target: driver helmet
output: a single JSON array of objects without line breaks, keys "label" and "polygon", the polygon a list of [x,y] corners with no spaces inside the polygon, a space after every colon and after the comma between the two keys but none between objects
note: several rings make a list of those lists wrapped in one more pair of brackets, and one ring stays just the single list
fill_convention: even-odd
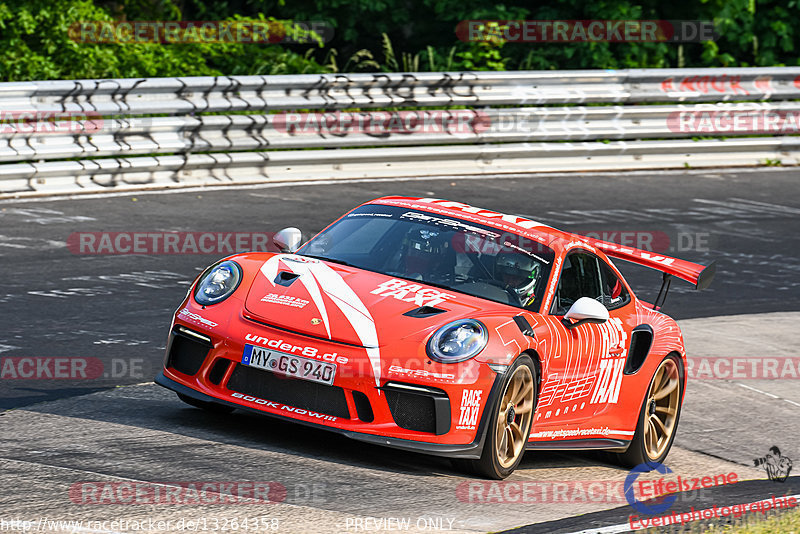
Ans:
[{"label": "driver helmet", "polygon": [[495,261],[494,276],[496,280],[506,285],[507,288],[516,292],[522,302],[527,305],[532,296],[537,282],[539,278],[540,268],[539,262],[529,256],[511,252],[501,252],[496,256]]}]

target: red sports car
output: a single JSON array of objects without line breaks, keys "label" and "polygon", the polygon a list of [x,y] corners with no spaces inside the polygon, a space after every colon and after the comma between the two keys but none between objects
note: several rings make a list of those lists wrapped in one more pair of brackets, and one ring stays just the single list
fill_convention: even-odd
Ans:
[{"label": "red sports car", "polygon": [[[674,320],[658,311],[673,276],[703,288],[713,280],[714,268],[566,233],[519,216],[498,213],[460,203],[430,198],[387,197],[368,202],[347,213],[300,247],[299,229],[284,229],[274,239],[284,253],[243,253],[216,262],[198,277],[173,319],[163,372],[155,379],[191,405],[219,411],[246,409],[330,430],[367,442],[454,458],[460,466],[486,477],[505,478],[517,467],[525,449],[607,450],[623,465],[663,462],[675,437],[686,382],[686,359],[681,332]],[[609,256],[662,271],[664,282],[654,305],[637,299]]]}]

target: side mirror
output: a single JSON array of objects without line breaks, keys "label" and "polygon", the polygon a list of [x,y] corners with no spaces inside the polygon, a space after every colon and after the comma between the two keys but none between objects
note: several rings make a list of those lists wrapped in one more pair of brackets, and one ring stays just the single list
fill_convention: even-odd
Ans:
[{"label": "side mirror", "polygon": [[299,229],[293,227],[289,227],[281,230],[273,236],[273,242],[283,253],[293,253],[299,249],[302,242],[302,235]]},{"label": "side mirror", "polygon": [[596,300],[588,297],[581,297],[574,303],[564,317],[563,323],[569,330],[586,323],[602,324],[609,320],[610,316],[608,311],[605,306]]}]

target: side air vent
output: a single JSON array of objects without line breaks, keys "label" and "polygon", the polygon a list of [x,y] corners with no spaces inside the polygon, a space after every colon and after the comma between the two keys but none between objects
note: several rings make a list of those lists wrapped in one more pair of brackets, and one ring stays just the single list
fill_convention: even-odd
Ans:
[{"label": "side air vent", "polygon": [[631,343],[627,360],[624,369],[624,374],[634,374],[641,368],[650,350],[653,340],[653,329],[648,325],[645,324],[635,327],[631,336]]},{"label": "side air vent", "polygon": [[524,316],[518,315],[513,318],[513,319],[519,328],[523,335],[531,337],[535,337],[533,330],[530,324]]},{"label": "side air vent", "polygon": [[414,309],[410,310],[403,314],[405,316],[419,318],[425,318],[437,315],[445,312],[449,310],[447,310],[425,305]]}]

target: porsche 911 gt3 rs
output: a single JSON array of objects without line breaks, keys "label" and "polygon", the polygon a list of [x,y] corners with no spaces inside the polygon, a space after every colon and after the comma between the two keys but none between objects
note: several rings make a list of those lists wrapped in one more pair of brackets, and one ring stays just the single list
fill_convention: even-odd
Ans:
[{"label": "porsche 911 gt3 rs", "polygon": [[[218,261],[198,277],[172,320],[163,372],[155,379],[191,405],[217,411],[245,409],[335,431],[361,441],[454,458],[461,467],[486,477],[503,478],[515,471],[526,449],[606,450],[623,465],[663,462],[675,437],[686,383],[686,356],[678,324],[659,310],[673,276],[691,282],[700,290],[712,282],[714,268],[560,231],[528,219],[434,198],[384,197],[354,208],[301,246],[299,229],[284,229],[274,237],[282,253],[243,253]],[[639,300],[609,258],[628,261],[664,272],[662,290],[652,305]]]}]

